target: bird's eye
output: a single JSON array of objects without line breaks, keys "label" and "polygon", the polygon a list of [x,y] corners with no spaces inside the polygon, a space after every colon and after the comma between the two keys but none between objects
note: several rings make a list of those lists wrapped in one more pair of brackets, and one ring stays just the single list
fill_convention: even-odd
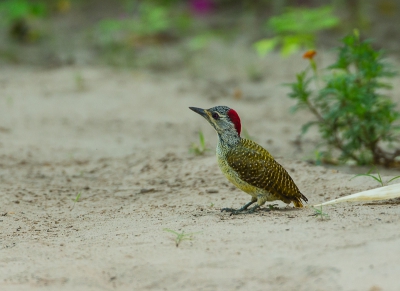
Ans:
[{"label": "bird's eye", "polygon": [[212,115],[212,117],[216,120],[218,120],[220,117],[218,113],[214,112]]}]

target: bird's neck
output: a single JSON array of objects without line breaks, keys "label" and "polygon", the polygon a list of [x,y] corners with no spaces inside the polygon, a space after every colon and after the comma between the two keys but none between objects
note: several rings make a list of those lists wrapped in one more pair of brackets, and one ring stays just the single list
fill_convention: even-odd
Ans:
[{"label": "bird's neck", "polygon": [[241,138],[238,134],[237,132],[226,131],[224,132],[218,133],[219,141],[220,145],[226,147],[233,147],[235,146],[240,142]]}]

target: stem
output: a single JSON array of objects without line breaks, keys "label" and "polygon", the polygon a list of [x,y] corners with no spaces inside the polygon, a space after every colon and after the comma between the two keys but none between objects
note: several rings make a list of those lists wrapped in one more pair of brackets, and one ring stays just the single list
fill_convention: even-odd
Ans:
[{"label": "stem", "polygon": [[316,63],[314,59],[310,59],[310,65],[314,74],[314,75],[316,86],[318,90],[319,92],[320,90],[320,81],[319,77]]},{"label": "stem", "polygon": [[353,153],[349,152],[344,148],[342,140],[338,137],[337,132],[337,131],[334,127],[333,130],[335,132],[334,137],[335,140],[334,145],[335,146],[344,153],[348,156],[354,160],[359,164],[361,164],[361,160],[355,155]]},{"label": "stem", "polygon": [[[333,145],[350,157],[353,159],[359,164],[361,163],[360,159],[355,155],[354,154],[347,151],[343,146],[341,139],[337,136],[336,121],[332,127],[332,129],[334,133],[334,141]],[[317,117],[320,123],[327,124],[326,122],[322,116],[318,111],[311,103],[308,99],[306,103],[311,112]]]},{"label": "stem", "polygon": [[317,117],[320,122],[324,123],[325,121],[321,114],[318,111],[311,103],[308,98],[306,102],[306,103],[311,112]]},{"label": "stem", "polygon": [[[334,141],[333,145],[350,157],[356,161],[357,163],[361,163],[360,162],[359,158],[352,153],[346,152],[348,151],[344,149],[342,142],[337,135],[336,122],[332,127],[333,132],[335,133],[334,136]],[[318,111],[311,103],[307,98],[307,102],[306,103],[311,112],[317,117],[320,123],[326,124],[329,126],[326,122],[322,116]]]}]

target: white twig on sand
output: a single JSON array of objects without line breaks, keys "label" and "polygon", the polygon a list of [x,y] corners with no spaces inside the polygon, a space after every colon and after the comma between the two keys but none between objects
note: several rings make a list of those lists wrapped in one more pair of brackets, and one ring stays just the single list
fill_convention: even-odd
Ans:
[{"label": "white twig on sand", "polygon": [[344,202],[368,201],[382,200],[391,199],[395,198],[400,197],[400,184],[396,184],[392,185],[369,190],[360,192],[343,197],[335,199],[319,204],[313,206],[315,207]]}]

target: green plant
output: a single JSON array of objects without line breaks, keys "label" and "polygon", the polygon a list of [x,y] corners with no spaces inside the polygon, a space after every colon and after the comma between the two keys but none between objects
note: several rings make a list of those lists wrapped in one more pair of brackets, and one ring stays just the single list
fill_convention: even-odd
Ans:
[{"label": "green plant", "polygon": [[318,209],[314,207],[311,208],[316,212],[312,215],[318,217],[318,216],[322,219],[320,220],[324,220],[324,216],[325,217],[328,219],[329,219],[329,215],[327,213],[323,212],[322,206],[321,204],[320,209]]},{"label": "green plant", "polygon": [[79,200],[81,196],[82,192],[79,192],[73,201],[74,201],[74,203],[70,210],[71,212],[75,206],[75,205]]},{"label": "green plant", "polygon": [[30,17],[37,17],[41,18],[47,16],[47,9],[46,5],[42,2],[38,1],[34,3],[30,1],[24,0],[7,0],[0,3],[0,8],[1,22],[8,24],[8,25],[17,20]]},{"label": "green plant", "polygon": [[371,173],[374,168],[372,168],[365,174],[360,174],[356,175],[349,180],[351,180],[358,177],[362,176],[366,176],[372,178],[378,182],[382,187],[389,184],[391,182],[395,180],[400,178],[400,176],[396,176],[386,182],[387,183],[383,182],[383,181],[379,172],[378,170],[377,172],[377,176],[375,176],[372,174]]},{"label": "green plant", "polygon": [[40,31],[31,25],[31,19],[44,18],[47,14],[47,7],[45,3],[40,1],[33,3],[31,1],[23,0],[7,0],[0,3],[0,25],[8,28],[10,36],[18,40],[23,41],[29,41],[31,42],[37,40],[40,36]]},{"label": "green plant", "polygon": [[[358,31],[356,30],[342,40],[342,46],[338,48],[338,54],[336,62],[327,68],[328,74],[322,79],[318,74],[317,65],[313,58],[314,54],[305,53],[304,57],[310,59],[310,66],[298,74],[296,82],[288,84],[291,88],[289,96],[297,101],[294,111],[298,109],[307,109],[314,115],[316,119],[302,126],[302,134],[306,133],[310,126],[317,125],[327,148],[324,157],[331,157],[333,148],[340,151],[339,161],[345,162],[351,160],[360,165],[377,164],[388,167],[396,165],[396,159],[400,154],[400,149],[389,151],[399,139],[398,134],[400,127],[395,124],[400,115],[395,109],[396,104],[389,99],[384,93],[391,87],[385,80],[396,75],[383,60],[383,52],[374,50],[370,41],[364,41],[360,39]],[[311,89],[312,80],[315,89]]]},{"label": "green plant", "polygon": [[141,36],[152,35],[162,32],[166,30],[170,27],[170,19],[168,18],[167,9],[161,6],[156,6],[149,4],[144,3],[139,6],[139,17],[129,17],[121,19],[106,19],[99,22],[99,28],[102,34],[101,37],[106,38],[113,38],[113,35],[118,34],[127,33],[133,35]]},{"label": "green plant", "polygon": [[208,47],[211,42],[218,37],[218,33],[214,31],[210,30],[212,31],[208,31],[197,33],[192,36],[188,38],[187,45],[188,50],[191,52],[203,50],[204,48]]},{"label": "green plant", "polygon": [[205,152],[211,150],[206,146],[205,141],[205,139],[203,134],[202,131],[199,131],[199,145],[195,143],[193,143],[189,151],[194,154],[197,155],[203,155]]},{"label": "green plant", "polygon": [[161,5],[161,3],[153,3],[145,1],[134,1],[126,8],[127,12],[126,16],[122,18],[118,18],[104,19],[97,24],[95,29],[96,35],[101,45],[106,46],[126,46],[130,47],[162,41],[168,38],[167,32],[170,32],[171,30],[182,31],[186,30],[191,24],[191,19],[184,14],[176,10],[171,4],[165,5]]},{"label": "green plant", "polygon": [[177,237],[175,237],[175,241],[176,247],[178,247],[180,243],[184,240],[191,240],[193,239],[193,235],[198,233],[200,232],[193,233],[189,233],[185,234],[183,230],[181,233],[179,233],[170,229],[165,228],[164,231],[172,233]]},{"label": "green plant", "polygon": [[[99,21],[94,27],[92,31],[92,37],[100,49],[103,59],[109,64],[120,66],[142,66],[155,68],[159,69],[165,67],[166,60],[164,54],[159,45],[176,41],[180,36],[185,35],[192,26],[192,18],[173,1],[126,1],[125,12],[123,16],[118,18],[110,18]],[[143,47],[149,48],[142,51]]]},{"label": "green plant", "polygon": [[76,87],[77,91],[84,91],[86,87],[85,84],[85,80],[81,72],[76,72],[74,76],[75,82]]},{"label": "green plant", "polygon": [[279,205],[277,204],[269,204],[268,206],[269,210],[275,210],[279,209]]},{"label": "green plant", "polygon": [[271,31],[275,36],[271,38],[262,39],[254,43],[254,47],[260,56],[264,56],[273,50],[279,45],[281,46],[281,53],[284,57],[292,54],[303,48],[313,48],[315,45],[317,33],[323,30],[334,28],[340,23],[339,19],[333,15],[333,8],[329,6],[324,6],[317,8],[290,8],[284,13],[278,16],[271,17],[268,21],[266,26],[268,31]]}]

